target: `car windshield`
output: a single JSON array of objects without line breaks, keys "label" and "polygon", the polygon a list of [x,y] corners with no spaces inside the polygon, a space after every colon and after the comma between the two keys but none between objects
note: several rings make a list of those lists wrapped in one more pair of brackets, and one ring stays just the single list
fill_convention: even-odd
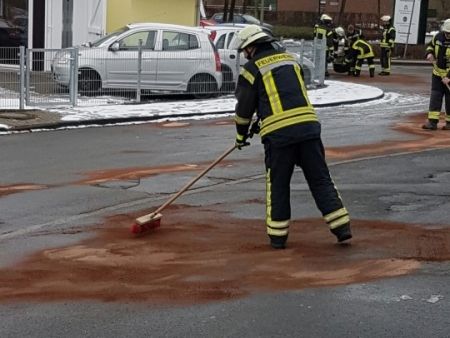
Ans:
[{"label": "car windshield", "polygon": [[255,24],[259,24],[260,22],[259,20],[254,17],[253,16],[244,14],[243,16],[245,19],[247,23]]},{"label": "car windshield", "polygon": [[91,47],[98,47],[103,43],[108,40],[113,38],[129,30],[129,27],[125,26],[121,28],[99,39],[91,43],[90,44]]}]

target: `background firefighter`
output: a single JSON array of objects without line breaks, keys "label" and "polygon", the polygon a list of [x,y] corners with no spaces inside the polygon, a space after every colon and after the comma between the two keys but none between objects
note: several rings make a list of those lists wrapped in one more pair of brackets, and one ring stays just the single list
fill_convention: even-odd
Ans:
[{"label": "background firefighter", "polygon": [[375,70],[374,59],[374,53],[371,45],[360,37],[356,41],[352,43],[349,53],[347,61],[350,65],[349,75],[350,73],[357,77],[360,76],[361,70],[365,59],[369,67],[369,71],[370,77],[374,77]]},{"label": "background firefighter", "polygon": [[271,44],[272,39],[256,25],[245,27],[235,39],[235,48],[243,52],[248,61],[244,66],[239,77],[236,92],[237,99],[235,120],[237,132],[235,145],[239,148],[249,144],[246,140],[255,110],[260,122],[260,134],[265,151],[266,183],[266,227],[272,248],[283,249],[287,241],[291,216],[290,195],[290,182],[296,164],[301,167],[316,203],[331,231],[337,237],[338,243],[351,238],[350,219],[332,180],[325,160],[324,149],[320,135],[321,127],[316,114],[308,98],[301,67],[290,54],[276,51]]},{"label": "background firefighter", "polygon": [[450,90],[449,86],[450,80],[450,18],[444,21],[442,27],[442,31],[436,34],[429,43],[426,49],[426,59],[433,64],[431,87],[431,92],[429,105],[428,120],[422,127],[423,129],[436,130],[438,125],[442,105],[442,101],[445,95],[445,107],[446,115],[445,119],[446,123],[442,129],[445,130],[450,130]]},{"label": "background firefighter", "polygon": [[396,32],[395,28],[392,24],[392,19],[390,15],[385,15],[381,17],[381,21],[383,26],[382,36],[380,44],[381,50],[380,61],[381,67],[381,71],[378,75],[390,75],[391,69],[391,56],[395,43]]},{"label": "background firefighter", "polygon": [[336,27],[334,31],[335,33],[334,39],[333,60],[333,68],[335,72],[340,73],[345,73],[349,71],[350,66],[347,62],[347,57],[349,50],[349,44],[345,34],[345,30],[341,27]]}]

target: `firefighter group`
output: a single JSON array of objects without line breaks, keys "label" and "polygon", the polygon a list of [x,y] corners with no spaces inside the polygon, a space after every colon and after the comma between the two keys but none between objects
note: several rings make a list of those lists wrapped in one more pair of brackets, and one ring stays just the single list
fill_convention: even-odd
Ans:
[{"label": "firefighter group", "polygon": [[[325,66],[325,76],[329,77],[328,64],[332,62],[334,71],[340,73],[347,73],[348,75],[358,77],[361,73],[363,63],[366,62],[368,66],[370,77],[375,77],[374,52],[372,46],[365,38],[361,29],[352,24],[348,25],[346,30],[342,26],[334,27],[332,17],[326,14],[322,14],[319,21],[314,27],[314,36],[316,39],[325,40],[326,49]],[[384,15],[380,18],[383,29],[380,38],[380,58],[381,70],[378,74],[384,76],[390,75],[391,71],[391,55],[394,47],[396,32],[395,28],[392,23],[392,18],[388,15]]]}]

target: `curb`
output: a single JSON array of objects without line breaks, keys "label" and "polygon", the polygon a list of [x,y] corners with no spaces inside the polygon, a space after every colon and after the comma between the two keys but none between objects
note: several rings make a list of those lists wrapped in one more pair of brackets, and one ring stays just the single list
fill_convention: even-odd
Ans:
[{"label": "curb", "polygon": [[[53,130],[62,128],[82,126],[93,126],[97,125],[100,126],[113,125],[130,122],[148,122],[161,120],[161,121],[172,118],[187,117],[194,117],[206,115],[222,115],[235,113],[233,109],[228,111],[223,111],[211,113],[204,113],[174,114],[166,116],[154,115],[156,116],[145,116],[131,117],[113,118],[95,119],[75,121],[62,121],[50,123],[43,123],[28,125],[17,126],[8,128],[4,128],[0,127],[0,132],[31,132],[37,130]],[[314,107],[322,108],[327,107],[332,107],[342,105],[362,103],[379,99],[384,97],[384,92],[381,94],[372,98],[349,100],[323,104],[315,104]]]}]

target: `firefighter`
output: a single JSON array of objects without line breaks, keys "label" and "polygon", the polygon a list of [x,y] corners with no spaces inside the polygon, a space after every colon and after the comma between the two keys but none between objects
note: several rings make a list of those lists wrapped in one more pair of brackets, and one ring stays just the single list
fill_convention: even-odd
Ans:
[{"label": "firefighter", "polygon": [[374,53],[371,45],[367,41],[360,37],[356,41],[352,43],[349,53],[347,61],[350,65],[349,73],[356,77],[360,77],[361,70],[365,59],[369,67],[369,71],[370,77],[374,77],[375,70],[374,59]]},{"label": "firefighter", "polygon": [[321,127],[314,109],[308,98],[301,67],[291,54],[276,51],[270,42],[274,39],[263,32],[258,25],[250,25],[239,32],[235,41],[235,48],[243,52],[248,61],[241,70],[235,95],[237,99],[235,119],[237,133],[236,138],[236,147],[240,149],[248,144],[247,139],[253,116],[255,112],[260,122],[260,134],[265,151],[266,185],[266,228],[272,248],[284,249],[287,241],[291,216],[290,195],[290,180],[296,165],[301,167],[314,199],[331,231],[337,238],[338,243],[351,239],[350,219],[332,180],[325,158],[324,149],[321,139]]},{"label": "firefighter", "polygon": [[364,38],[363,35],[362,30],[359,28],[355,28],[355,26],[351,24],[349,24],[347,28],[346,36],[348,40],[350,45],[357,40],[359,39],[357,38]]},{"label": "firefighter", "polygon": [[340,26],[335,28],[334,48],[333,55],[333,68],[335,72],[340,73],[344,73],[349,71],[349,64],[346,62],[349,48],[348,42],[345,34],[345,30]]},{"label": "firefighter", "polygon": [[332,62],[333,44],[333,20],[330,16],[326,14],[322,14],[320,18],[319,23],[314,26],[314,37],[321,40],[326,39],[325,65],[325,76],[327,77],[329,76],[328,67],[328,62]]},{"label": "firefighter", "polygon": [[381,17],[381,21],[383,26],[382,36],[380,44],[381,52],[380,58],[380,62],[382,70],[379,74],[383,76],[390,75],[391,69],[391,56],[394,46],[395,42],[396,32],[395,28],[392,24],[392,19],[390,15],[385,15]]},{"label": "firefighter", "polygon": [[445,97],[445,109],[446,113],[445,118],[446,123],[442,129],[445,130],[450,130],[450,91],[449,87],[450,79],[450,19],[446,19],[443,24],[441,31],[434,36],[426,48],[426,59],[433,64],[430,101],[429,104],[428,121],[421,127],[428,130],[436,130],[438,125],[443,97]]}]

